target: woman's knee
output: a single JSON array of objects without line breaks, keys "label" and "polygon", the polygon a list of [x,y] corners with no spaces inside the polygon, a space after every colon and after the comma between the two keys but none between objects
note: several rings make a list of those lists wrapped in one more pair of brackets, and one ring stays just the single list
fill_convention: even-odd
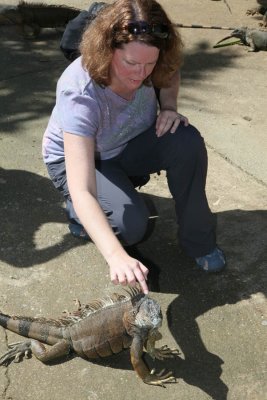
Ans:
[{"label": "woman's knee", "polygon": [[187,150],[191,152],[193,151],[197,151],[201,150],[205,147],[204,140],[199,131],[192,125],[185,126],[181,125],[177,130],[176,132],[178,137],[180,136],[183,143],[183,150],[185,151]]},{"label": "woman's knee", "polygon": [[132,205],[126,206],[124,212],[120,221],[117,225],[119,234],[123,241],[128,245],[133,245],[141,241],[145,235],[148,225],[148,219],[149,217],[148,210],[137,208]]},{"label": "woman's knee", "polygon": [[199,131],[194,127],[194,126],[190,125],[186,127],[182,126],[176,130],[176,138],[177,142],[175,146],[173,146],[173,151],[177,155],[173,157],[181,161],[191,164],[196,162],[196,160],[206,160],[207,156],[207,152],[204,140]]},{"label": "woman's knee", "polygon": [[190,125],[186,127],[182,125],[178,127],[178,128],[174,134],[167,134],[168,136],[163,144],[160,149],[161,157],[163,168],[169,171],[174,167],[179,168],[183,166],[188,168],[194,166],[197,160],[206,160],[206,148],[202,137],[199,132],[194,126]]}]

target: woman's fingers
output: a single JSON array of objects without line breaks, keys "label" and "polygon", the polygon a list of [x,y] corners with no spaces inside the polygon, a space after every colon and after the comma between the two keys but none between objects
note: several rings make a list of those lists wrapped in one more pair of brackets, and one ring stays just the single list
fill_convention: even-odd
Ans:
[{"label": "woman's fingers", "polygon": [[171,131],[169,132],[174,133],[178,127],[181,121],[182,122],[183,122],[185,126],[188,126],[189,122],[188,118],[177,112],[168,110],[162,110],[158,116],[156,123],[156,134],[158,137],[163,136],[166,132]]},{"label": "woman's fingers", "polygon": [[138,262],[138,267],[134,270],[134,274],[141,287],[142,291],[146,294],[148,293],[148,287],[146,281],[148,273],[148,270],[142,263]]},{"label": "woman's fingers", "polygon": [[139,283],[142,290],[146,295],[148,292],[148,287],[146,281],[148,273],[148,269],[141,263],[136,260],[135,261],[135,265],[131,266],[127,266],[126,268],[115,268],[117,269],[111,271],[110,275],[112,283],[116,285],[118,284],[125,285],[135,286],[137,282]]}]

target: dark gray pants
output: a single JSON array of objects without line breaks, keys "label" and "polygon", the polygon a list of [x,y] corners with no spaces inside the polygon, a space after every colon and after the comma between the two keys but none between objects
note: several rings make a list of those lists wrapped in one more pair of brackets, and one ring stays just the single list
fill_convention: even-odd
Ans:
[{"label": "dark gray pants", "polygon": [[[196,257],[205,255],[212,251],[216,245],[215,224],[215,219],[208,206],[205,190],[207,167],[207,154],[204,142],[198,131],[192,126],[185,127],[182,123],[174,134],[168,133],[159,138],[156,135],[154,126],[130,141],[122,153],[113,159],[101,161],[96,161],[96,175],[98,199],[114,231],[128,244],[134,244],[141,240],[146,232],[149,214],[143,199],[135,189],[128,176],[143,175],[165,170],[169,188],[175,202],[175,207],[179,229],[179,239],[181,245],[189,256]],[[64,161],[48,164],[48,171],[54,184],[62,193],[66,199],[68,216],[74,221],[79,222],[78,218],[74,210],[68,191]]]}]

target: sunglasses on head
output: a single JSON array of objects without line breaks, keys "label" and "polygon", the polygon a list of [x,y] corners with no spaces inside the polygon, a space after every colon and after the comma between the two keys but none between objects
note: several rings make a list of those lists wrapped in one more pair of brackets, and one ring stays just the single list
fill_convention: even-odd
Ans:
[{"label": "sunglasses on head", "polygon": [[123,30],[127,30],[129,33],[134,35],[149,34],[156,37],[163,39],[164,39],[168,38],[169,34],[169,30],[167,25],[161,24],[149,24],[145,21],[137,21],[135,22],[130,22],[126,25],[123,26]]}]

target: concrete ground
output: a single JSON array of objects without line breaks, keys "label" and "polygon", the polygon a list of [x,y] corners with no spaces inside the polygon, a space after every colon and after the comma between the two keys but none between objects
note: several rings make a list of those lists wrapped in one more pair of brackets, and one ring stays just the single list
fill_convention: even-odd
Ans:
[{"label": "concrete ground", "polygon": [[[139,399],[224,400],[267,400],[267,277],[266,273],[267,259],[266,230],[267,226],[267,202],[266,111],[267,107],[266,52],[250,53],[245,47],[236,45],[218,49],[211,48],[220,39],[227,35],[226,31],[199,29],[180,29],[186,46],[179,105],[179,111],[189,117],[190,121],[200,129],[208,147],[209,167],[207,193],[211,209],[218,215],[218,242],[227,255],[227,269],[219,275],[209,276],[200,273],[191,261],[180,252],[176,237],[176,226],[172,200],[168,191],[164,175],[151,177],[151,181],[140,191],[156,206],[155,228],[149,240],[130,250],[150,268],[150,295],[161,304],[164,317],[162,344],[178,348],[181,354],[176,360],[155,364],[158,370],[164,367],[173,371],[178,383],[167,385],[166,389],[144,385],[137,377],[132,369],[128,351],[97,364],[76,357],[65,359],[52,365],[44,365],[33,358],[0,369],[0,398],[16,400],[73,400]],[[84,302],[114,291],[109,279],[107,265],[93,244],[76,240],[69,235],[61,199],[51,185],[41,158],[41,141],[55,98],[56,81],[67,64],[59,49],[60,34],[52,30],[44,30],[36,41],[24,41],[10,26],[0,29],[1,40],[0,79],[0,308],[4,312],[21,315],[58,317],[64,309],[72,309],[75,297]],[[227,0],[231,14],[223,1],[199,0],[166,0],[161,1],[175,22],[221,25],[258,27],[258,17],[245,16],[246,9],[254,5],[253,0]],[[7,350],[7,344],[20,340],[17,336],[0,328],[0,355]],[[87,1],[65,0],[65,4],[87,8]],[[13,0],[1,0],[1,4],[18,4]],[[62,4],[59,0],[47,3]]]}]

